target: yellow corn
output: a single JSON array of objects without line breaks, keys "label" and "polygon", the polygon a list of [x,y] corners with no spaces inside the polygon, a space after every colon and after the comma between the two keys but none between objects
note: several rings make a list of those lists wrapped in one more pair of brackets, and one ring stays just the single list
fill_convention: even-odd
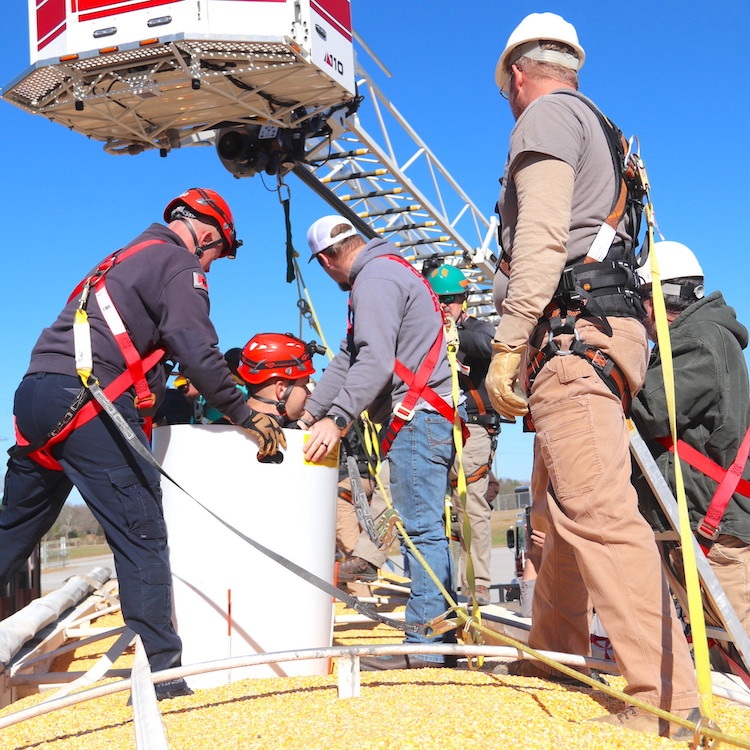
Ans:
[{"label": "yellow corn", "polygon": [[[566,688],[543,680],[464,670],[430,669],[395,672],[362,672],[361,698],[338,700],[335,676],[319,676],[246,680],[159,703],[171,750],[219,749],[360,750],[466,750],[496,748],[603,750],[618,748],[685,748],[686,744],[586,722],[588,718],[623,709],[620,703],[592,690]],[[0,748],[17,749],[113,750],[136,747],[131,707],[126,707],[127,691],[64,709],[11,727],[0,733]],[[336,628],[336,644],[400,643],[403,635],[384,626],[359,623]],[[715,719],[723,732],[738,737],[750,737],[750,710],[717,698]],[[59,657],[52,669],[85,670],[112,642],[79,648],[72,658]],[[30,696],[0,711],[2,716],[38,703],[43,696]],[[124,654],[115,665],[118,669],[130,666],[133,654]],[[620,690],[625,685],[621,677],[610,680]]]}]

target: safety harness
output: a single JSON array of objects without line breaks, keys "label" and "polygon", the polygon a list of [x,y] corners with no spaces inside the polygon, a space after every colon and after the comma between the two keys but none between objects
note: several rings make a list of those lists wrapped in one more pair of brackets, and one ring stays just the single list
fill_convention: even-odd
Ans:
[{"label": "safety harness", "polygon": [[[396,358],[394,364],[394,373],[409,387],[407,393],[400,403],[394,407],[393,416],[381,440],[381,450],[385,456],[388,452],[395,438],[404,425],[413,418],[416,406],[420,398],[425,401],[442,416],[450,422],[454,422],[454,407],[428,386],[428,382],[444,350],[444,331],[441,325],[427,355],[415,373]],[[387,258],[399,263],[420,279],[429,292],[436,311],[443,318],[438,299],[425,278],[410,264],[398,255],[389,254],[378,257]],[[353,324],[350,304],[348,334],[353,332]],[[465,425],[463,425],[464,440],[467,436]]]},{"label": "safety harness", "polygon": [[[134,345],[106,288],[106,275],[114,266],[147,247],[157,244],[164,244],[164,240],[148,240],[111,253],[90,275],[80,282],[68,299],[68,303],[79,296],[73,327],[76,367],[84,386],[61,420],[49,433],[32,444],[20,432],[15,425],[17,447],[13,456],[27,455],[45,468],[61,471],[62,467],[52,455],[53,446],[62,441],[75,429],[79,428],[98,415],[104,407],[97,394],[101,394],[110,404],[132,387],[136,394],[134,403],[143,420],[143,431],[150,438],[155,401],[146,379],[146,374],[161,362],[167,351],[158,347],[142,357]],[[128,369],[102,390],[92,374],[93,362],[90,327],[86,310],[89,294],[93,290],[103,316],[125,360]],[[95,401],[88,400],[90,394],[94,395]]]},{"label": "safety harness", "polygon": [[[735,492],[737,492],[745,497],[750,497],[750,482],[741,478],[750,453],[750,428],[747,429],[736,456],[729,469],[725,469],[682,440],[677,440],[677,445],[679,457],[705,475],[718,483],[706,513],[697,525],[696,532],[701,549],[706,554],[720,533],[721,520]],[[670,436],[656,439],[663,446],[674,453],[674,443]]]},{"label": "safety harness", "polygon": [[[554,94],[572,96],[585,104],[594,113],[604,132],[611,156],[617,187],[609,214],[600,227],[585,256],[564,269],[556,291],[542,318],[549,326],[547,341],[529,361],[526,377],[526,390],[529,395],[535,378],[547,362],[554,356],[572,354],[590,362],[601,379],[621,402],[627,414],[630,408],[632,398],[625,378],[619,367],[609,355],[581,341],[575,325],[581,317],[592,319],[611,337],[613,332],[606,317],[632,317],[643,320],[645,314],[640,293],[640,280],[636,271],[640,261],[645,261],[647,254],[637,258],[636,245],[640,227],[647,181],[640,156],[631,149],[620,130],[589,100],[574,90],[560,90]],[[503,250],[497,269],[509,277],[510,256]],[[563,334],[572,334],[574,339],[568,349],[562,349],[553,338]],[[617,240],[617,228],[625,219],[631,239]],[[527,429],[531,428],[530,420],[526,420]]]}]

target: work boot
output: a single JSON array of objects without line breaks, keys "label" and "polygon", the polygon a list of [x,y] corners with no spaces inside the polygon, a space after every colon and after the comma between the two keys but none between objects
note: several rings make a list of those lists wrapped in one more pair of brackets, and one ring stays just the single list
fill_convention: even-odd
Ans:
[{"label": "work boot", "polygon": [[[158,683],[153,683],[157,701],[195,694],[194,692],[187,684],[183,678],[178,678]],[[130,693],[127,703],[128,707],[132,705],[132,693]]]},{"label": "work boot", "polygon": [[166,699],[170,699],[178,697],[192,695],[194,691],[189,687],[183,678],[179,678],[154,684],[156,696],[159,701]]},{"label": "work boot", "polygon": [[446,655],[442,658],[446,661],[442,662],[436,661],[431,661],[408,654],[399,654],[395,655],[371,656],[364,656],[360,658],[360,669],[366,671],[394,670],[401,669],[432,668],[454,668],[457,663],[457,658],[452,655]]},{"label": "work boot", "polygon": [[[560,684],[579,688],[592,689],[589,685],[579,680],[569,676],[559,671],[544,667],[541,663],[528,659],[522,659],[511,662],[502,663],[493,669],[493,674],[502,674],[515,676],[532,677],[546,680]],[[577,670],[603,684],[609,684],[597,670],[584,669]]]},{"label": "work boot", "polygon": [[[596,722],[634,731],[653,734],[678,741],[691,741],[694,736],[694,731],[677,724],[673,724],[647,711],[630,706],[619,713],[606,715],[587,720],[591,722]],[[699,708],[686,709],[688,710],[673,711],[674,714],[695,723],[700,719],[700,712]]]},{"label": "work boot", "polygon": [[350,557],[338,565],[338,582],[363,581],[375,581],[378,577],[378,573],[377,569],[374,565],[363,559],[358,557]]},{"label": "work boot", "polygon": [[479,606],[485,606],[490,604],[490,593],[488,587],[483,585],[476,585],[475,588],[474,593],[476,601]]}]

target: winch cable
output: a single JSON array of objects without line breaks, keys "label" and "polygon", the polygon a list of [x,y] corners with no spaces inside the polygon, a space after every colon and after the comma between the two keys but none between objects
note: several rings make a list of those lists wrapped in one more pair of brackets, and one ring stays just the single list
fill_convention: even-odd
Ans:
[{"label": "winch cable", "polygon": [[[673,361],[669,329],[657,258],[655,252],[649,252],[652,281],[652,295],[658,343],[662,362],[663,380],[671,435],[674,445],[674,474],[679,523],[680,542],[685,579],[694,655],[700,701],[701,716],[710,722],[713,717],[713,708],[709,654],[704,613],[696,562],[678,445]],[[649,250],[653,247],[656,222],[648,182],[642,160],[635,154],[646,191],[645,215],[647,219],[647,238]]]}]

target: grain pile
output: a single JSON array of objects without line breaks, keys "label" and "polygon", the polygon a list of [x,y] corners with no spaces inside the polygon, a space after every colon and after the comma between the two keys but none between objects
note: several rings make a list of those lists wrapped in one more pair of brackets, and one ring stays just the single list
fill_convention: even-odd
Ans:
[{"label": "grain pile", "polygon": [[[562,687],[540,680],[458,669],[433,669],[373,673],[363,672],[360,699],[338,700],[335,676],[255,679],[207,690],[159,703],[171,750],[277,749],[376,750],[436,750],[513,747],[530,750],[545,749],[607,750],[617,748],[687,748],[687,744],[586,723],[585,719],[621,709],[622,705],[597,691]],[[16,750],[115,750],[136,747],[131,708],[126,707],[127,691],[49,714],[3,730],[0,747]],[[336,628],[335,644],[400,643],[401,636],[383,625],[359,624]],[[750,737],[750,710],[716,698],[716,720],[723,731],[738,737]],[[52,669],[84,670],[112,643],[108,641],[78,649],[73,657],[61,657]],[[31,696],[0,711],[2,715],[39,703],[41,696]],[[129,667],[133,656],[125,653],[114,666]],[[615,687],[624,687],[621,678],[610,678]]]}]

